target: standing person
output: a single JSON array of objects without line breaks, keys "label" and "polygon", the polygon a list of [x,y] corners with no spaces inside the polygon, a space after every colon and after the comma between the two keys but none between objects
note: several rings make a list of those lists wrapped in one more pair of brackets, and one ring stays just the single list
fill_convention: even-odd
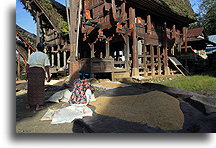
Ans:
[{"label": "standing person", "polygon": [[35,110],[40,110],[44,108],[45,96],[45,87],[44,83],[46,76],[46,72],[47,74],[47,82],[50,82],[51,79],[50,74],[49,68],[50,66],[50,62],[47,54],[43,53],[45,46],[43,43],[38,43],[37,48],[38,51],[35,52],[31,54],[28,60],[26,69],[27,71],[28,89],[28,101],[26,105],[27,110],[28,109],[33,106],[36,106]]}]

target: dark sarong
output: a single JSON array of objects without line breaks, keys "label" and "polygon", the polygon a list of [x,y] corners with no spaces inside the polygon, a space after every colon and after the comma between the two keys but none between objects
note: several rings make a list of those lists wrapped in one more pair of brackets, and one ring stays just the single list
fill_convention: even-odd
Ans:
[{"label": "dark sarong", "polygon": [[42,105],[44,104],[45,90],[44,82],[45,80],[45,72],[43,68],[37,67],[33,67],[29,68],[29,71],[27,75],[28,81],[28,103],[30,106],[37,105]]}]

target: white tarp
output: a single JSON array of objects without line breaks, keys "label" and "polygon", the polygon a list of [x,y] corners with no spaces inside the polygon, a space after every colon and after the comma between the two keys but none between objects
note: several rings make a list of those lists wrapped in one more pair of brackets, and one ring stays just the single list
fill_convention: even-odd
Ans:
[{"label": "white tarp", "polygon": [[78,119],[82,119],[83,117],[92,116],[93,113],[91,109],[84,105],[70,105],[70,106],[56,110],[53,110],[49,109],[46,113],[41,119],[41,121],[47,121],[51,120],[52,121],[51,124],[56,124],[67,123],[71,123],[73,120]]}]

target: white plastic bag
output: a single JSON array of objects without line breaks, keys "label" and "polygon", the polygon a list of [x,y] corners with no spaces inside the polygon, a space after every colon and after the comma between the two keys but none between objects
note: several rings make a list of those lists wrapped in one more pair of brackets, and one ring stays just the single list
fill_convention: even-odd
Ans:
[{"label": "white plastic bag", "polygon": [[87,104],[90,102],[96,101],[96,99],[94,95],[90,89],[87,89],[85,93],[87,100]]},{"label": "white plastic bag", "polygon": [[50,97],[47,101],[48,102],[52,102],[59,103],[59,99],[60,101],[63,97],[63,91],[58,91],[60,92],[57,92]]},{"label": "white plastic bag", "polygon": [[45,115],[41,118],[41,121],[51,121],[53,118],[53,114],[54,116],[55,112],[57,112],[57,110],[53,110],[49,108]]},{"label": "white plastic bag", "polygon": [[63,102],[68,103],[68,101],[69,101],[72,94],[72,92],[71,92],[67,89],[65,89],[63,93],[63,98],[59,101]]},{"label": "white plastic bag", "polygon": [[63,90],[57,92],[50,97],[47,101],[48,102],[52,102],[59,103],[61,101],[62,102],[66,102],[66,104],[69,100],[72,94],[72,92],[71,92],[67,89]]},{"label": "white plastic bag", "polygon": [[81,119],[86,116],[92,116],[93,113],[91,109],[85,106],[82,106],[72,105],[61,109],[56,112],[55,113],[53,116],[51,124],[57,124],[66,123],[70,123],[74,120],[77,119]]}]

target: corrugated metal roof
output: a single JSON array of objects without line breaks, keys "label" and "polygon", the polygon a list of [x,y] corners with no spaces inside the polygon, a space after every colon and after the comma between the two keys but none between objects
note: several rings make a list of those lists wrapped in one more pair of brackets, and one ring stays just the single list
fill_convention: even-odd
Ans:
[{"label": "corrugated metal roof", "polygon": [[189,29],[187,35],[189,38],[193,37],[197,37],[201,35],[202,35],[203,31],[204,31],[204,27],[201,27],[197,28]]},{"label": "corrugated metal roof", "polygon": [[212,36],[208,36],[209,40],[210,41],[216,43],[216,35],[210,35]]}]

